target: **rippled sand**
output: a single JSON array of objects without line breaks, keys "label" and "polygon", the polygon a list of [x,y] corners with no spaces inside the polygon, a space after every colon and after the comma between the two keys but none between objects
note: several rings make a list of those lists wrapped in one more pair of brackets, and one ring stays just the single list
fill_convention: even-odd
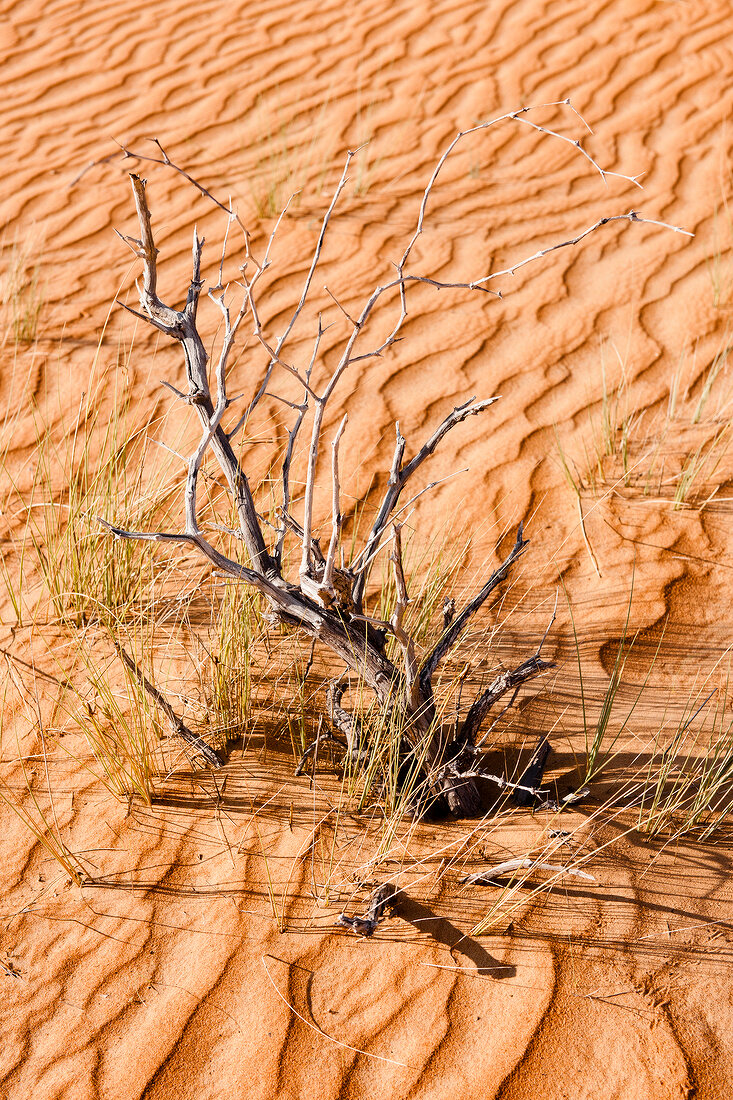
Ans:
[{"label": "rippled sand", "polygon": [[[365,368],[328,411],[329,426],[350,410],[343,465],[363,463],[365,478],[389,468],[395,418],[413,445],[460,400],[500,394],[502,402],[450,434],[430,468],[430,480],[470,466],[420,504],[424,525],[480,523],[478,562],[503,530],[528,519],[532,545],[518,583],[542,609],[511,628],[525,649],[534,645],[559,573],[569,588],[594,685],[610,673],[634,575],[633,627],[642,668],[665,633],[657,671],[682,694],[730,645],[731,461],[724,458],[690,507],[674,510],[660,459],[652,479],[623,481],[620,457],[609,459],[601,492],[590,490],[584,455],[602,415],[602,355],[611,389],[625,376],[628,408],[648,410],[632,441],[631,463],[658,443],[671,468],[719,428],[731,388],[724,368],[702,424],[666,419],[671,381],[680,363],[680,408],[693,409],[728,326],[733,281],[729,222],[733,19],[728,3],[551,0],[322,3],[7,2],[0,17],[0,193],[4,243],[30,241],[46,297],[35,346],[0,350],[2,404],[22,402],[8,461],[31,484],[35,436],[31,397],[50,424],[72,425],[95,355],[104,370],[132,338],[133,322],[116,309],[98,341],[114,296],[134,300],[135,263],[113,231],[136,233],[127,169],[144,172],[158,233],[163,293],[180,302],[185,293],[193,219],[212,240],[221,235],[223,216],[166,167],[121,160],[116,143],[155,154],[148,137],[225,202],[231,194],[261,251],[289,191],[302,188],[278,237],[268,287],[273,332],[299,287],[346,150],[366,141],[332,225],[315,302],[336,325],[323,344],[326,361],[339,336],[339,314],[321,284],[354,310],[402,251],[415,223],[420,195],[438,156],[459,129],[525,105],[571,100],[593,130],[560,106],[530,117],[575,139],[608,171],[640,176],[644,191],[612,175],[604,182],[576,149],[511,121],[465,140],[434,189],[413,270],[448,282],[478,278],[628,209],[693,231],[694,238],[623,220],[498,282],[503,298],[414,287],[403,342]],[[69,843],[98,867],[98,885],[76,889],[7,808],[1,811],[0,1029],[4,1037],[0,1093],[9,1100],[253,1097],[331,1100],[728,1097],[733,1089],[730,859],[727,840],[650,845],[633,831],[612,846],[613,825],[594,832],[580,809],[566,818],[596,880],[530,896],[485,936],[469,933],[490,907],[490,892],[466,888],[441,859],[455,854],[457,824],[420,827],[401,911],[366,942],[345,933],[314,886],[333,837],[329,808],[339,781],[326,773],[314,792],[279,752],[232,756],[221,804],[182,771],[153,811],[119,805],[70,757],[50,761],[55,813]],[[171,407],[158,379],[181,377],[176,353],[139,328],[123,383],[142,424]],[[41,741],[30,731],[16,744],[11,711],[3,735],[4,776],[22,790],[18,745],[44,790]],[[1,627],[0,646],[54,675],[31,630]],[[362,826],[356,816],[342,824],[337,861],[346,879],[358,862]],[[502,851],[540,841],[549,822],[526,813],[501,839]],[[555,432],[585,479],[579,499],[565,484]],[[18,516],[2,516],[4,547],[23,532]],[[60,688],[44,679],[42,708],[49,722]],[[287,893],[281,935],[269,901],[273,882],[278,899]],[[630,755],[648,715],[640,714],[623,747]],[[572,767],[572,749],[556,734],[560,766]],[[558,676],[575,685],[570,650]],[[42,644],[62,644],[59,627],[47,627]],[[0,596],[3,623],[15,622],[9,601]],[[210,252],[206,274],[215,280],[218,254]],[[486,858],[504,859],[489,834]]]}]

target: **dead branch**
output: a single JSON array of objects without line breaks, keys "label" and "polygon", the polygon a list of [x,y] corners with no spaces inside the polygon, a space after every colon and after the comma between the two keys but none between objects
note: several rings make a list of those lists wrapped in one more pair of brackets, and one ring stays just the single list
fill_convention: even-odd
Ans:
[{"label": "dead branch", "polygon": [[673,231],[691,237],[695,236],[691,232],[670,224],[644,218],[635,209],[623,214],[604,217],[572,237],[537,251],[517,262],[509,267],[490,274],[476,281],[469,288],[474,289],[489,281],[505,275],[512,276],[523,267],[536,261],[553,252],[563,248],[576,245],[600,228],[615,221],[627,221],[653,225]]},{"label": "dead branch", "polygon": [[295,769],[294,774],[298,778],[303,772],[306,764],[311,755],[315,757],[321,744],[325,742],[331,742],[343,747],[342,743],[330,730],[324,729],[320,729],[316,737],[305,749],[300,758]]},{"label": "dead branch", "polygon": [[218,769],[222,767],[222,761],[216,752],[200,737],[188,728],[178,716],[161,691],[153,685],[140,667],[126,651],[119,642],[113,639],[113,645],[118,655],[128,670],[166,717],[172,729],[173,733],[195,749],[209,766]]},{"label": "dead branch", "polygon": [[343,520],[340,504],[340,492],[338,458],[339,443],[347,422],[347,417],[345,414],[332,442],[332,531],[323,572],[322,586],[330,600],[335,599],[336,594],[333,588],[333,580],[336,552],[339,542]]},{"label": "dead branch", "polygon": [[348,756],[353,766],[358,766],[367,762],[369,756],[364,726],[360,716],[349,712],[340,705],[347,685],[342,681],[335,681],[330,684],[328,692],[328,708],[331,721],[333,725],[342,735],[346,743]]},{"label": "dead branch", "polygon": [[489,686],[474,702],[469,710],[460,732],[460,741],[468,745],[473,745],[475,737],[485,717],[494,705],[510,691],[514,689],[511,706],[515,699],[521,685],[545,671],[556,667],[554,662],[544,661],[535,654],[513,670],[500,673]]},{"label": "dead branch", "polygon": [[[189,387],[188,399],[194,406],[205,431],[209,430],[214,414],[206,367],[208,356],[196,326],[196,313],[202,284],[200,274],[201,255],[204,241],[194,233],[193,256],[193,271],[184,311],[177,311],[163,304],[157,296],[157,257],[146,194],[146,181],[135,175],[130,175],[141,234],[138,254],[143,263],[144,281],[140,293],[140,303],[145,314],[168,335],[182,344]],[[233,451],[228,436],[218,422],[213,432],[211,443],[232,494],[246,545],[254,572],[276,576],[276,564],[266,549],[248,481]],[[226,356],[220,366],[222,375],[226,368]]]},{"label": "dead branch", "polygon": [[302,774],[306,761],[312,754],[317,753],[320,744],[327,741],[332,742],[346,748],[347,756],[354,767],[366,763],[368,756],[364,727],[360,717],[349,712],[340,705],[346,686],[342,679],[330,682],[327,694],[327,705],[331,724],[340,737],[331,731],[319,728],[317,736],[305,749],[295,769],[295,776]]},{"label": "dead branch", "polygon": [[[348,170],[356,152],[349,149],[342,174],[323,219],[311,262],[298,303],[284,331],[275,345],[275,354],[279,356],[305,305],[320,258],[325,238],[331,218],[348,178]],[[272,373],[277,360],[271,360],[265,372],[264,378],[246,411],[230,433],[230,439],[239,431],[267,391]]]},{"label": "dead branch", "polygon": [[[320,312],[318,318],[318,327],[311,358],[305,373],[305,379],[308,384],[303,402],[297,408],[297,418],[288,433],[288,442],[283,462],[281,475],[282,481],[282,523],[275,550],[274,557],[280,569],[287,528],[287,518],[290,507],[290,472],[296,441],[304,419],[309,406],[310,380],[325,330],[323,326]],[[323,564],[323,556],[316,540],[312,540],[311,547],[318,546],[318,554]],[[301,527],[299,538],[303,537]]]},{"label": "dead branch", "polygon": [[368,938],[374,934],[380,921],[394,912],[399,892],[392,883],[385,883],[376,887],[372,892],[367,910],[363,916],[349,916],[343,913],[338,916],[335,923],[342,926],[359,935]]},{"label": "dead branch", "polygon": [[430,689],[432,678],[439,663],[453,647],[471,618],[481,607],[489,596],[506,578],[511,567],[527,547],[529,541],[523,538],[523,526],[520,522],[514,546],[505,560],[494,572],[481,590],[451,622],[423,664],[420,671],[420,681],[421,689],[425,695]]},{"label": "dead branch", "polygon": [[502,791],[514,792],[519,791],[531,796],[531,801],[526,804],[532,804],[537,800],[546,799],[548,791],[544,788],[528,786],[522,783],[509,780],[505,777],[491,773],[480,767],[458,769],[454,759],[441,772],[439,778],[442,779],[449,776],[457,780],[465,781],[479,779],[494,784]]},{"label": "dead branch", "polygon": [[512,797],[516,805],[523,806],[531,806],[538,796],[537,793],[531,796],[528,792],[533,789],[536,793],[540,788],[548,758],[552,750],[547,735],[543,735],[527,766],[521,776],[519,784]]},{"label": "dead branch", "polygon": [[544,862],[540,859],[532,859],[525,856],[504,861],[479,873],[467,876],[460,880],[461,884],[496,885],[503,885],[495,880],[513,874],[518,871],[524,871],[541,870],[553,873],[559,877],[568,876],[574,876],[592,882],[596,881],[592,875],[576,868],[560,866]]},{"label": "dead branch", "polygon": [[[293,532],[298,539],[302,541],[303,537],[303,528],[292,516],[281,510],[279,515],[284,528]],[[311,552],[317,565],[321,567],[325,565],[325,557],[321,548],[319,540],[315,536],[311,536]]]},{"label": "dead branch", "polygon": [[[404,486],[424,461],[433,454],[445,435],[468,417],[479,414],[501,398],[493,397],[483,401],[476,401],[474,397],[452,410],[404,468],[401,466],[407,440],[400,433],[399,424],[395,424],[396,432],[396,444],[387,489],[374,521],[363,552],[365,558],[370,559],[372,554],[389,522]],[[354,602],[360,608],[368,576],[368,570],[364,569],[358,578],[354,588]]]},{"label": "dead branch", "polygon": [[[545,756],[515,784],[483,773],[476,765],[474,742],[486,715],[503,696],[552,666],[537,654],[495,679],[473,704],[457,738],[451,741],[434,707],[432,681],[440,663],[457,643],[472,619],[527,547],[521,523],[512,549],[484,585],[459,613],[447,605],[442,634],[418,670],[414,642],[403,627],[408,598],[399,532],[405,509],[438,481],[418,491],[407,504],[399,505],[406,484],[454,427],[492,405],[499,398],[458,403],[405,465],[405,440],[396,424],[396,441],[386,489],[366,539],[347,556],[343,550],[339,448],[345,418],[331,445],[331,533],[325,556],[317,536],[320,517],[314,515],[320,451],[328,403],[349,369],[356,363],[381,355],[398,340],[407,315],[408,286],[416,281],[437,288],[460,288],[489,293],[486,283],[515,271],[555,250],[576,244],[612,221],[643,222],[685,233],[677,227],[644,219],[635,211],[606,217],[572,237],[545,247],[506,269],[448,283],[406,268],[416,242],[423,231],[430,198],[443,166],[457,144],[468,135],[510,119],[575,147],[604,179],[608,175],[576,141],[526,118],[529,107],[478,124],[456,135],[439,158],[423,192],[414,231],[391,275],[373,288],[359,308],[346,310],[337,296],[328,291],[349,327],[324,378],[319,376],[324,329],[320,316],[309,362],[301,365],[285,350],[309,300],[326,237],[355,152],[349,151],[324,217],[299,297],[277,339],[267,333],[270,321],[260,299],[260,290],[287,204],[276,223],[261,261],[254,257],[247,232],[229,201],[227,206],[170,159],[158,141],[158,156],[140,158],[174,169],[226,214],[227,224],[219,262],[218,285],[208,290],[208,299],[221,316],[223,331],[212,367],[196,324],[202,289],[201,264],[204,240],[193,230],[192,271],[183,310],[166,305],[158,295],[157,252],[143,178],[130,175],[140,237],[122,237],[142,263],[142,277],[138,284],[140,311],[125,307],[182,345],[187,385],[164,384],[198,416],[202,433],[186,463],[183,531],[140,532],[102,523],[116,537],[191,545],[223,573],[256,588],[268,601],[271,620],[299,629],[328,648],[362,679],[386,711],[401,706],[399,728],[407,748],[422,754],[426,790],[445,796],[452,813],[478,813],[481,801],[475,779],[497,780],[501,786],[538,798]],[[258,515],[247,476],[231,444],[265,395],[276,397],[292,414],[282,466],[282,496],[272,549],[265,542],[266,521]],[[213,456],[226,481],[249,560],[245,566],[221,553],[202,533],[197,489],[209,456]],[[267,357],[265,369],[242,415],[231,428],[223,422],[233,401],[226,388],[238,332],[251,322],[251,333]],[[386,626],[364,613],[363,602],[375,557],[390,543],[397,597],[389,626],[402,650],[401,668],[386,657]],[[362,767],[370,756],[370,731],[360,713],[350,714],[340,705],[345,688],[340,684],[329,691],[330,717],[354,764]],[[229,288],[222,286],[224,264],[232,222],[239,224],[245,238],[238,304],[229,305]],[[305,485],[298,520],[294,516],[291,475],[299,434],[308,414],[313,416],[305,461]],[[272,392],[270,384],[277,367],[296,378],[303,392],[296,402]],[[368,336],[377,305],[391,301],[396,312],[386,335]],[[297,538],[300,552],[296,578],[282,575],[286,539]],[[316,753],[320,736],[305,753]],[[567,101],[543,106],[571,106]],[[123,147],[123,156],[138,155]]]},{"label": "dead branch", "polygon": [[417,664],[414,639],[404,629],[403,620],[409,601],[403,566],[402,555],[401,525],[394,523],[394,541],[390,556],[393,567],[397,597],[394,611],[390,621],[392,632],[402,648],[403,654],[405,685],[405,694],[410,711],[414,713],[420,706],[418,691]]},{"label": "dead branch", "polygon": [[475,738],[486,716],[495,704],[509,691],[513,689],[514,693],[510,702],[503,710],[502,714],[513,705],[522,684],[543,672],[555,667],[554,662],[541,660],[541,652],[551,627],[556,620],[557,592],[552,616],[535,654],[513,670],[500,673],[484,692],[474,701],[461,728],[458,740],[462,746],[474,746],[480,748],[488,733],[476,745]]}]

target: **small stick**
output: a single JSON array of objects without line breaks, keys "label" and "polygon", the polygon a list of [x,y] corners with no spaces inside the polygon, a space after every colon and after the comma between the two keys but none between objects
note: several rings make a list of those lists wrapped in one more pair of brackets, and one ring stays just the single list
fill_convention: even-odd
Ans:
[{"label": "small stick", "polygon": [[[283,462],[281,475],[282,479],[282,505],[283,521],[277,542],[274,556],[279,568],[281,565],[285,538],[287,529],[285,519],[290,509],[290,470],[297,438],[309,406],[309,394],[307,390],[303,402],[297,407],[298,415],[293,426],[288,433],[288,442]],[[305,372],[305,379],[309,385],[322,338],[325,332],[320,312],[318,318],[318,328],[309,364]],[[321,560],[320,547],[318,548]]]},{"label": "small stick", "polygon": [[479,768],[470,769],[453,772],[450,767],[446,767],[439,775],[438,780],[450,776],[457,780],[480,779],[496,784],[501,790],[520,791],[525,792],[533,798],[540,798],[548,793],[542,788],[529,787],[509,780],[504,777],[487,772]]},{"label": "small stick", "polygon": [[393,524],[394,538],[393,546],[389,556],[393,566],[397,597],[394,611],[390,621],[392,632],[402,648],[405,673],[405,694],[412,712],[419,707],[417,668],[414,639],[404,630],[403,621],[409,600],[403,568],[402,555],[401,524]]},{"label": "small stick", "polygon": [[170,704],[160,691],[150,681],[139,666],[120,644],[113,638],[113,645],[121,660],[150,697],[163,712],[166,716],[172,728],[174,733],[197,750],[209,766],[218,769],[222,767],[223,763],[216,752],[200,737],[188,728],[177,715]]},{"label": "small stick", "polygon": [[[348,170],[356,151],[348,150],[343,171],[322,221],[318,239],[311,260],[299,301],[283,333],[278,339],[274,349],[278,357],[305,305],[310,289],[316,268],[319,262],[327,230],[336,205],[348,179]],[[230,439],[246,421],[253,410],[266,393],[275,363],[271,361],[259,388],[242,417],[230,434]]]},{"label": "small stick", "polygon": [[375,888],[372,893],[368,907],[364,915],[351,917],[342,912],[334,922],[365,938],[370,938],[375,932],[380,921],[387,915],[391,915],[394,911],[399,893],[392,883],[384,883]]},{"label": "small stick", "polygon": [[[547,735],[543,735],[536,749],[520,779],[520,784],[522,788],[538,789],[541,784],[548,758],[552,750]],[[519,806],[531,806],[536,796],[528,795],[527,790],[517,789],[512,796],[512,801]]]},{"label": "small stick", "polygon": [[335,595],[333,588],[333,573],[335,565],[335,559],[343,522],[343,518],[340,508],[340,492],[338,458],[339,443],[347,422],[347,415],[344,415],[332,443],[332,532],[325,563],[322,584],[328,595],[333,599]]},{"label": "small stick", "polygon": [[301,579],[311,577],[311,548],[313,501],[316,471],[320,437],[325,406],[325,398],[321,397],[316,400],[307,467],[305,495],[303,509],[303,531],[301,565],[299,570]]},{"label": "small stick", "polygon": [[334,302],[352,326],[356,327],[357,323],[350,315],[343,305],[338,300],[328,287],[324,285],[324,289]]},{"label": "small stick", "polygon": [[516,858],[505,861],[479,873],[468,876],[460,880],[461,884],[472,884],[495,885],[494,879],[519,870],[543,870],[564,876],[572,876],[595,882],[595,878],[586,872],[574,868],[558,866],[544,862],[540,859],[522,858]]}]

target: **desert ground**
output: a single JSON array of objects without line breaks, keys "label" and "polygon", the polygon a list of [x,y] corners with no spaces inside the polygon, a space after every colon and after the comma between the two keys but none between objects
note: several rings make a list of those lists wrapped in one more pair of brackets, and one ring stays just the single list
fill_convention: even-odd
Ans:
[{"label": "desert ground", "polygon": [[[733,13],[722,0],[463,0],[251,3],[7,1],[0,15],[2,406],[0,653],[3,665],[0,830],[0,1095],[5,1100],[149,1100],[228,1097],[337,1100],[722,1099],[733,1095],[733,898],[730,812],[733,507],[733,371],[728,361],[733,290]],[[313,373],[328,367],[353,313],[392,271],[416,225],[422,194],[439,158],[457,133],[528,106],[533,110],[462,139],[433,187],[410,270],[442,283],[472,283],[633,209],[646,221],[617,220],[490,283],[500,296],[415,283],[400,341],[350,374],[326,410],[325,443],[349,412],[340,450],[348,522],[375,507],[390,468],[397,420],[411,455],[450,410],[472,397],[502,399],[451,431],[415,479],[414,493],[436,481],[407,514],[413,599],[433,567],[460,608],[504,556],[521,521],[531,545],[477,620],[445,679],[474,695],[488,677],[533,655],[557,605],[542,653],[555,667],[526,685],[492,735],[492,766],[517,776],[545,732],[553,746],[544,779],[557,794],[588,788],[576,802],[518,807],[505,798],[471,820],[382,814],[347,783],[331,749],[296,777],[297,750],[317,732],[328,669],[299,678],[310,650],[285,632],[239,637],[250,678],[246,715],[228,734],[224,767],[212,772],[145,705],[112,646],[120,638],[203,738],[214,738],[221,663],[224,584],[192,548],[115,544],[94,520],[152,522],[137,505],[158,489],[167,531],[182,528],[184,467],[162,445],[188,453],[192,414],[160,380],[182,386],[181,350],[115,301],[137,308],[140,262],[118,234],[139,235],[128,172],[147,177],[163,298],[180,306],[187,296],[194,224],[206,238],[203,277],[215,287],[230,202],[261,257],[284,206],[264,281],[262,328],[274,341],[297,298],[348,151],[359,148],[330,224],[296,361],[306,363],[318,310],[329,327]],[[283,452],[288,405],[267,397],[241,436],[242,465],[265,487]],[[394,910],[365,938],[336,920],[365,913],[373,884],[390,882],[400,893]],[[264,359],[248,321],[230,377],[237,394],[257,389]],[[331,527],[329,447],[324,445],[314,511],[326,545]],[[234,224],[222,266],[235,292],[244,239]],[[215,307],[202,297],[201,332],[210,347],[222,338]],[[526,865],[481,885],[462,880],[513,858]],[[148,770],[124,772],[132,740]]]}]

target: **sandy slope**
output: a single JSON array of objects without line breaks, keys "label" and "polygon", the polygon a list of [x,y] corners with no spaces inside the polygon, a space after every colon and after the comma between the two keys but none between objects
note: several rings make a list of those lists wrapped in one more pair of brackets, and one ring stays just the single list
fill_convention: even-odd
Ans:
[{"label": "sandy slope", "polygon": [[[541,0],[322,3],[117,3],[23,0],[3,5],[0,134],[4,243],[35,238],[46,298],[36,347],[0,352],[2,401],[23,401],[9,461],[25,485],[33,474],[31,396],[51,423],[72,422],[111,300],[131,289],[136,271],[112,229],[134,232],[128,183],[114,140],[139,150],[150,135],[217,194],[234,197],[261,248],[272,226],[272,207],[303,186],[277,244],[272,272],[273,327],[302,275],[345,148],[371,139],[334,222],[321,281],[353,309],[402,249],[428,172],[456,130],[522,105],[571,99],[594,128],[586,149],[610,171],[643,175],[644,193],[611,176],[607,188],[575,150],[511,123],[466,141],[437,187],[414,267],[444,280],[465,280],[505,266],[610,214],[629,210],[689,228],[695,239],[621,221],[501,283],[504,301],[416,288],[404,343],[364,369],[343,452],[369,475],[389,464],[394,418],[413,441],[457,402],[475,394],[504,396],[481,424],[456,430],[431,468],[431,478],[468,465],[472,474],[442,486],[420,514],[426,522],[476,509],[490,545],[504,527],[532,516],[533,557],[523,576],[546,594],[561,572],[572,594],[588,660],[600,680],[625,614],[632,562],[636,558],[635,628],[643,629],[642,653],[654,652],[666,613],[670,620],[659,666],[668,684],[692,684],[702,655],[711,665],[730,642],[730,516],[724,463],[716,474],[720,501],[680,511],[632,489],[582,501],[599,577],[580,532],[576,501],[563,481],[552,425],[579,464],[601,401],[600,340],[613,340],[626,357],[632,406],[662,417],[679,356],[694,396],[724,334],[730,300],[729,225],[714,213],[729,193],[733,20],[728,3]],[[3,811],[0,1030],[5,1038],[0,1093],[9,1100],[166,1097],[473,1098],[728,1097],[733,1089],[730,862],[726,842],[648,846],[632,834],[607,851],[609,835],[571,817],[577,850],[593,851],[594,887],[569,885],[526,901],[486,936],[467,935],[490,904],[439,865],[452,827],[425,827],[415,842],[426,863],[403,881],[409,901],[371,942],[333,929],[334,910],[310,895],[330,849],[328,810],[336,781],[324,776],[315,795],[293,776],[287,753],[233,757],[223,804],[180,768],[155,811],[122,808],[67,757],[50,760],[56,814],[67,840],[98,868],[99,884],[77,890],[7,810]],[[223,219],[170,172],[147,165],[167,294],[182,296],[193,220],[215,238]],[[156,380],[179,369],[174,354],[141,332],[124,381],[142,420],[170,407]],[[2,747],[5,777],[20,788],[14,718],[25,754],[43,783],[40,740],[10,713]],[[3,627],[0,645],[54,675],[38,648],[66,644],[52,626],[38,632]],[[549,822],[528,815],[505,837],[480,837],[487,859],[540,842]],[[115,311],[99,349],[100,366],[112,366],[132,324]],[[267,876],[290,897],[285,936],[273,920]],[[356,819],[337,865],[345,880],[361,859]],[[556,108],[536,119],[582,138],[582,125]],[[44,680],[41,708],[50,723],[59,688]],[[525,644],[546,613],[516,628]],[[335,322],[339,314],[324,294],[318,303]],[[611,352],[609,371],[616,386],[621,371]]]}]

